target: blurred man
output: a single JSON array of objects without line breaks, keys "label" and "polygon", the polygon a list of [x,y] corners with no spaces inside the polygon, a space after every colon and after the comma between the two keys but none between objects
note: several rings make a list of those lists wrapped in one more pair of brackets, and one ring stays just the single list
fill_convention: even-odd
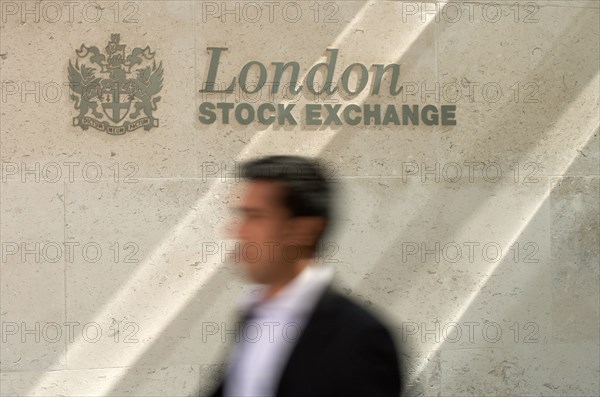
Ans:
[{"label": "blurred man", "polygon": [[317,246],[332,223],[333,185],[323,176],[323,169],[317,160],[295,156],[273,156],[248,162],[242,166],[242,174],[247,182],[238,211],[241,216],[237,231],[240,242],[243,273],[253,283],[262,284],[262,289],[243,298],[241,305],[243,314],[241,337],[230,353],[225,376],[210,396],[344,397],[349,396],[382,397],[399,397],[402,384],[397,348],[387,327],[373,314],[342,294],[332,285],[333,268],[315,262]]}]

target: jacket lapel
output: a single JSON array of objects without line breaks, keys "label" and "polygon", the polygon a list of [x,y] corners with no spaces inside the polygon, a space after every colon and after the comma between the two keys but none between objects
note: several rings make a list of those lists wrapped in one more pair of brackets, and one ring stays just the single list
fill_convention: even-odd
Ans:
[{"label": "jacket lapel", "polygon": [[336,335],[336,298],[338,294],[332,285],[328,284],[319,298],[313,310],[309,315],[306,323],[296,344],[293,348],[282,372],[277,388],[276,396],[279,396],[282,389],[292,380],[292,376],[296,376],[305,372],[304,368],[308,365],[314,364],[315,357],[317,357],[322,353],[321,347],[326,346],[331,339]]}]

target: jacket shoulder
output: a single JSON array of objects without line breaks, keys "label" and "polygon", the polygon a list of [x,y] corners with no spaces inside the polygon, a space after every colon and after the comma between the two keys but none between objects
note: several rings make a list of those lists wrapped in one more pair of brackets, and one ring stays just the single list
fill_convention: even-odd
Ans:
[{"label": "jacket shoulder", "polygon": [[385,334],[392,340],[391,326],[375,311],[360,304],[356,298],[343,294],[337,287],[330,285],[325,291],[317,308],[325,318],[329,318],[329,322],[335,322],[338,326],[343,328],[345,334],[350,335],[354,335],[359,334],[365,336],[372,333]]},{"label": "jacket shoulder", "polygon": [[340,321],[355,321],[357,326],[367,326],[384,325],[384,321],[372,310],[359,303],[357,299],[351,296],[344,295],[337,287],[330,286],[326,292],[329,296],[332,306],[335,306],[337,311],[340,315]]}]

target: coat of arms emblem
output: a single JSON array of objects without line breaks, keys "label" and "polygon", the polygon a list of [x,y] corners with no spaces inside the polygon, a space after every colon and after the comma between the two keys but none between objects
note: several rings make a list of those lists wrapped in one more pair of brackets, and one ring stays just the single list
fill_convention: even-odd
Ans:
[{"label": "coat of arms emblem", "polygon": [[137,47],[128,55],[125,51],[126,44],[120,44],[120,34],[112,34],[104,54],[95,46],[88,47],[82,44],[79,50],[76,50],[77,57],[74,66],[70,59],[68,69],[70,86],[72,91],[71,98],[75,103],[75,109],[80,112],[73,120],[73,125],[87,130],[90,126],[98,130],[117,135],[143,127],[146,131],[158,126],[158,120],[152,113],[157,110],[156,104],[162,97],[156,96],[162,88],[163,78],[162,61],[158,67],[149,46],[142,48]]}]

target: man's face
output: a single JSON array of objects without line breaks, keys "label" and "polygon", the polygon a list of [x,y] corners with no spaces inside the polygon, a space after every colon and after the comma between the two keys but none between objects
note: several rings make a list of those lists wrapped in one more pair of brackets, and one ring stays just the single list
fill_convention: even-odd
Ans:
[{"label": "man's face", "polygon": [[278,278],[285,269],[286,259],[291,258],[296,254],[293,244],[292,237],[294,219],[283,203],[285,190],[279,183],[259,180],[246,183],[242,192],[241,203],[236,209],[239,216],[236,233],[240,244],[240,255],[246,276],[256,283],[267,284]]}]

